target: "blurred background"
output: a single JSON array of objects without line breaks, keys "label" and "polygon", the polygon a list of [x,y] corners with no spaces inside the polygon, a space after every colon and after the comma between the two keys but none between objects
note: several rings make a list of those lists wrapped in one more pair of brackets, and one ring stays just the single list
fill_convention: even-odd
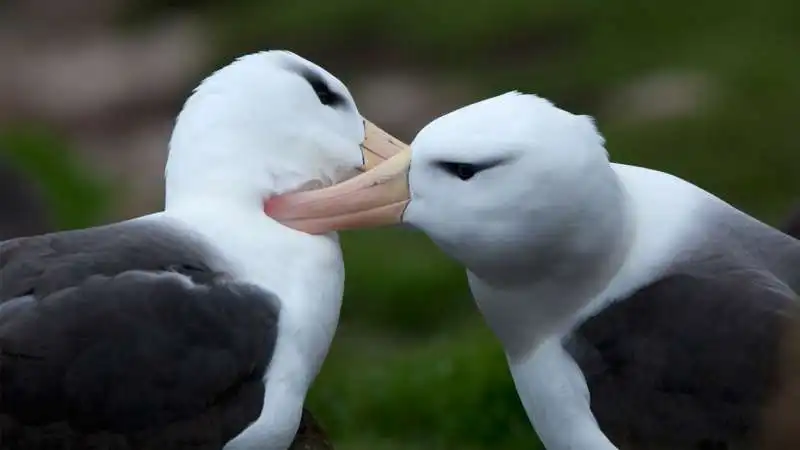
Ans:
[{"label": "blurred background", "polygon": [[[474,3],[453,0],[386,2],[371,0],[3,0],[0,4],[0,239],[119,220],[161,209],[166,145],[174,118],[191,89],[207,74],[239,55],[263,49],[289,49],[324,66],[349,85],[364,116],[409,142],[420,127],[444,112],[515,88],[536,93],[575,113],[594,115],[614,160],[664,170],[691,181],[768,223],[779,223],[799,197],[800,149],[797,136],[800,95],[800,10],[793,0],[676,0],[661,2],[514,0]],[[415,232],[393,230],[344,234],[348,276],[342,323],[327,363],[309,396],[308,404],[340,450],[443,449],[531,449],[539,445],[518,400],[500,348],[481,322],[469,297],[463,272]]]}]

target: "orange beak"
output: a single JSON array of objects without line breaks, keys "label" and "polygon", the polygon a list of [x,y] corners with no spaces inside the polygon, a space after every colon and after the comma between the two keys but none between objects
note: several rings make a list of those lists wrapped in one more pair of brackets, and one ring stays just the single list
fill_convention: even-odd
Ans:
[{"label": "orange beak", "polygon": [[283,194],[270,198],[265,204],[265,211],[270,217],[287,226],[311,234],[322,234],[333,231],[383,226],[400,223],[409,198],[408,172],[411,160],[411,150],[408,146],[369,122],[365,120],[366,134],[365,140],[361,145],[364,156],[364,173],[338,184],[322,189]]}]

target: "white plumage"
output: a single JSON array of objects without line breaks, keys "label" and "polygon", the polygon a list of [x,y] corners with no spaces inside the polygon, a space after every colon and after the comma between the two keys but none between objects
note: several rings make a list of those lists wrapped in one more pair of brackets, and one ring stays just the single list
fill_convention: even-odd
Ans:
[{"label": "white plumage", "polygon": [[[300,423],[306,392],[320,370],[336,330],[343,291],[344,266],[336,233],[314,236],[285,227],[264,214],[265,199],[312,184],[327,185],[344,180],[370,165],[367,159],[395,153],[389,137],[362,118],[347,88],[325,69],[284,50],[245,55],[205,79],[186,102],[173,131],[166,171],[166,199],[163,212],[104,227],[13,240],[2,243],[0,302],[0,364],[5,388],[0,394],[0,409],[10,422],[0,417],[4,447],[35,450],[41,431],[34,427],[62,420],[69,425],[61,439],[64,446],[81,447],[95,434],[116,433],[137,449],[143,428],[148,430],[151,448],[181,448],[181,438],[205,447],[232,450],[284,450],[290,446]],[[114,373],[126,372],[131,380],[117,384]],[[98,348],[117,347],[111,360]],[[26,360],[45,361],[53,367],[26,364]],[[24,380],[29,376],[41,381],[41,387]],[[61,311],[74,311],[83,308],[76,318]],[[83,424],[75,434],[69,427]],[[30,404],[38,404],[33,418]],[[73,411],[67,418],[58,411]]]},{"label": "white plumage", "polygon": [[760,417],[777,392],[768,390],[779,369],[782,330],[792,326],[800,288],[800,242],[760,222],[691,183],[660,171],[612,163],[591,117],[571,114],[536,96],[512,92],[463,107],[434,120],[418,133],[409,151],[369,172],[330,188],[281,196],[273,202],[272,216],[297,229],[316,232],[402,222],[424,231],[443,251],[466,266],[471,291],[484,318],[504,347],[518,393],[532,422],[548,450],[610,450],[626,444],[638,448],[757,448],[764,436]]}]

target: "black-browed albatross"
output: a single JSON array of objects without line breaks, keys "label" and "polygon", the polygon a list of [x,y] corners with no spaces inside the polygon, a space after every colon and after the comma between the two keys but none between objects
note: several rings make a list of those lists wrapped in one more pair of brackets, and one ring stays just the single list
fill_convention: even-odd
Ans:
[{"label": "black-browed albatross", "polygon": [[70,449],[164,449],[285,450],[298,430],[306,394],[326,355],[337,325],[345,273],[336,235],[312,236],[283,226],[264,215],[262,202],[268,197],[312,182],[324,185],[338,181],[398,150],[393,140],[361,117],[347,88],[326,70],[290,52],[274,51],[246,55],[205,79],[185,103],[172,134],[166,172],[165,211],[110,225],[9,240],[0,244],[0,446],[3,450]]},{"label": "black-browed albatross", "polygon": [[783,370],[782,349],[800,327],[796,314],[800,284],[800,241],[753,218],[693,184],[663,172],[610,162],[602,138],[590,117],[571,114],[538,97],[513,92],[463,107],[431,122],[415,138],[409,153],[400,154],[365,174],[327,189],[274,197],[267,206],[271,216],[302,231],[317,232],[403,222],[424,231],[440,248],[466,266],[471,291],[483,316],[504,347],[519,396],[538,434],[548,450],[665,449],[677,450],[760,449],[765,435],[765,412],[788,386],[800,386],[800,373]]}]

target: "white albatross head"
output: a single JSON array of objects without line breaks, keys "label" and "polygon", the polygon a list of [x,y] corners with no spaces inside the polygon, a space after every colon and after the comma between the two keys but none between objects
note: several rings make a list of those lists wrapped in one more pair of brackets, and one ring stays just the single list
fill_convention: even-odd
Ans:
[{"label": "white albatross head", "polygon": [[357,169],[365,170],[402,149],[396,140],[362,118],[347,87],[329,72],[315,64],[287,51],[265,51],[243,56],[209,76],[196,88],[179,115],[172,135],[166,171],[167,206],[194,198],[206,202],[216,198],[228,203],[241,203],[261,208],[263,200],[274,194],[294,190],[313,181],[320,185],[329,185],[355,175]]},{"label": "white albatross head", "polygon": [[[558,264],[557,252],[599,252],[602,245],[586,231],[586,217],[604,217],[603,211],[619,192],[602,138],[590,117],[572,114],[535,95],[510,92],[453,111],[431,122],[418,133],[410,148],[366,173],[334,186],[318,190],[277,196],[267,203],[269,215],[288,226],[311,233],[385,225],[403,222],[424,232],[447,253],[462,263],[474,273],[503,276],[522,268],[529,276],[539,265]],[[605,227],[603,223],[591,223],[590,227]],[[549,272],[551,268],[542,267],[540,273]]]},{"label": "white albatross head", "polygon": [[280,302],[278,334],[271,357],[260,418],[224,447],[229,450],[288,449],[297,430],[306,393],[326,357],[337,326],[344,285],[343,259],[336,236],[311,236],[279,225],[264,214],[264,201],[276,194],[309,187],[309,183],[332,185],[368,168],[406,148],[361,117],[352,96],[344,84],[324,69],[290,52],[271,51],[245,55],[206,78],[187,100],[174,128],[166,171],[166,215],[179,230],[195,235],[211,249],[208,263],[238,282],[254,285],[274,295]]}]

